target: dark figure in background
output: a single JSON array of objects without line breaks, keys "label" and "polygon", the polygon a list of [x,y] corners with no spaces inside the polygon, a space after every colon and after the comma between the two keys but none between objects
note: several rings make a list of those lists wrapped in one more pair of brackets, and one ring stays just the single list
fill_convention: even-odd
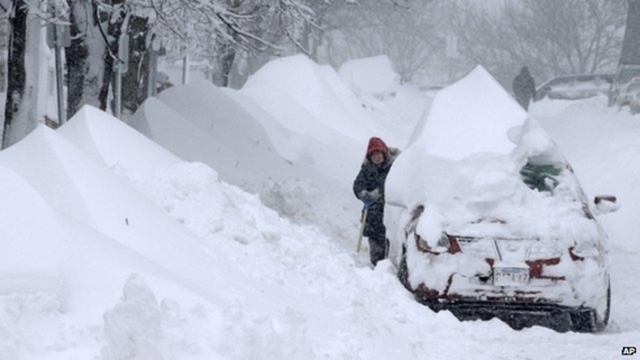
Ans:
[{"label": "dark figure in background", "polygon": [[513,82],[513,91],[517,101],[525,110],[528,110],[529,103],[535,96],[536,91],[535,88],[535,82],[533,78],[530,74],[526,66],[521,69],[520,73],[516,76]]},{"label": "dark figure in background", "polygon": [[365,203],[365,208],[368,212],[363,235],[368,238],[370,251],[370,257],[371,261],[374,266],[381,260],[385,259],[388,255],[389,247],[389,241],[386,237],[386,228],[383,223],[385,198],[385,182],[387,175],[394,160],[399,154],[399,149],[387,147],[383,140],[377,137],[372,137],[369,141],[364,161],[353,185],[353,190],[356,197]]}]

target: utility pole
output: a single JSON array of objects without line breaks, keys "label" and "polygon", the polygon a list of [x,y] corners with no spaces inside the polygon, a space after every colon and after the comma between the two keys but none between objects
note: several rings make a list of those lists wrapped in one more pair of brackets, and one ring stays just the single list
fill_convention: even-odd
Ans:
[{"label": "utility pole", "polygon": [[446,38],[446,45],[445,54],[448,60],[448,82],[452,84],[455,80],[455,77],[457,69],[458,49],[457,40],[458,40],[457,36],[453,34],[449,34]]},{"label": "utility pole", "polygon": [[184,55],[183,59],[182,78],[182,84],[184,85],[189,83],[189,69],[190,63],[189,52],[189,48],[188,44],[184,44],[183,47]]},{"label": "utility pole", "polygon": [[52,2],[53,8],[53,23],[48,25],[47,32],[47,45],[54,50],[56,81],[58,124],[63,125],[67,120],[66,115],[64,92],[64,72],[62,56],[62,48],[67,48],[70,44],[70,37],[68,25],[60,25],[60,12],[58,7],[53,0]]},{"label": "utility pole", "polygon": [[67,121],[66,117],[66,113],[64,97],[64,86],[63,88],[64,77],[62,64],[61,47],[59,35],[59,27],[58,23],[53,25],[53,30],[55,42],[54,53],[55,51],[55,61],[57,93],[57,101],[58,119],[59,125],[63,125]]}]

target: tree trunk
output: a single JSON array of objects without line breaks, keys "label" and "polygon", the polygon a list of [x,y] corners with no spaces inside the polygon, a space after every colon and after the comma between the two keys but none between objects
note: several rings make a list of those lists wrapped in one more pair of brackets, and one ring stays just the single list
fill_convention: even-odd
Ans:
[{"label": "tree trunk", "polygon": [[148,19],[132,15],[130,19],[127,32],[130,37],[128,71],[123,75],[122,84],[123,107],[134,113],[148,95],[148,82],[150,63],[150,49],[147,48],[147,37],[149,32]]},{"label": "tree trunk", "polygon": [[218,62],[220,66],[221,76],[221,82],[219,85],[222,87],[228,87],[230,83],[230,77],[236,55],[236,50],[233,44],[227,43],[221,47],[221,52],[218,57]]},{"label": "tree trunk", "polygon": [[622,49],[620,60],[620,64],[640,64],[640,0],[628,0],[628,9]]},{"label": "tree trunk", "polygon": [[[106,47],[111,49],[111,51],[107,50],[105,53],[103,58],[105,66],[102,78],[102,84],[100,88],[98,97],[99,103],[99,108],[104,111],[107,111],[108,103],[108,97],[110,88],[115,75],[114,68],[114,60],[111,53],[116,54],[118,50],[111,44],[107,44]],[[113,27],[110,23],[109,28]]]},{"label": "tree trunk", "polygon": [[[70,14],[70,22],[71,24],[70,33],[72,40],[71,45],[65,50],[68,79],[67,106],[67,118],[70,119],[77,111],[80,107],[83,98],[85,81],[87,76],[89,51],[85,42],[85,36],[83,36],[79,20],[73,7]],[[89,25],[84,21],[85,28]],[[74,7],[83,6],[76,4]]]},{"label": "tree trunk", "polygon": [[[38,60],[40,23],[36,18],[29,20],[28,5],[22,0],[14,0],[15,13],[10,19],[11,26],[8,53],[8,65],[7,74],[8,78],[4,127],[2,137],[2,148],[6,148],[22,139],[38,125],[37,112],[38,103],[37,94],[37,83],[39,71]],[[37,6],[36,0],[32,0],[30,6]],[[31,54],[28,63],[25,54]]]},{"label": "tree trunk", "polygon": [[[104,62],[104,68],[101,85],[98,96],[101,110],[106,111],[108,107],[109,93],[112,83],[115,78],[115,61],[114,56],[117,56],[118,52],[118,40],[121,34],[122,21],[123,21],[122,17],[117,16],[117,21],[113,21],[111,13],[105,14],[98,14],[96,8],[94,20],[98,24],[102,23],[102,28],[104,28],[106,22],[107,24],[106,31],[107,43],[105,47],[105,53],[103,58]],[[124,3],[124,0],[110,0],[110,5],[114,6],[119,5]],[[101,16],[105,18],[103,22]]]},{"label": "tree trunk", "polygon": [[90,0],[67,0],[70,7],[70,21],[71,25],[70,32],[72,38],[71,45],[65,50],[68,79],[67,108],[67,118],[70,119],[82,106],[88,104],[100,108],[99,94],[102,84],[102,76],[104,72],[104,61],[89,61],[89,55],[93,58],[104,58],[105,42],[97,26],[98,18],[93,5]]}]

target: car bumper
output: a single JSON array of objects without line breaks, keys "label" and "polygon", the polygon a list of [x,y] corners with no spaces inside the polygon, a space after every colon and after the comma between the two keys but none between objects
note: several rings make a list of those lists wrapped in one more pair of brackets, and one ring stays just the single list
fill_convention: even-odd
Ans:
[{"label": "car bumper", "polygon": [[536,325],[550,328],[560,332],[571,331],[581,328],[583,323],[593,321],[593,310],[581,307],[570,307],[556,304],[546,303],[522,302],[483,301],[461,300],[446,300],[434,301],[420,301],[435,311],[448,310],[461,321],[470,320],[488,320],[494,318],[498,318],[514,329],[520,329]]}]

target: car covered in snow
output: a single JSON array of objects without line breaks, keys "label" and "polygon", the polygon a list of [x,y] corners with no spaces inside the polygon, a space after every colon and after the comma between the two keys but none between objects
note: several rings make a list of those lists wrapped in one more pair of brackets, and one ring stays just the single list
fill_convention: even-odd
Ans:
[{"label": "car covered in snow", "polygon": [[640,110],[640,77],[635,77],[621,90],[616,100],[616,105],[620,108],[627,106],[632,114],[637,114]]},{"label": "car covered in snow", "polygon": [[622,92],[625,87],[635,78],[640,76],[640,64],[621,64],[615,74],[611,85],[608,92],[608,104],[610,107],[618,103],[618,98]]},{"label": "car covered in snow", "polygon": [[[419,123],[407,147],[395,162],[387,179],[387,203],[385,221],[392,244],[392,259],[398,266],[398,279],[418,300],[436,311],[448,310],[461,320],[498,318],[517,329],[534,325],[546,326],[559,331],[597,332],[605,328],[609,319],[611,295],[606,233],[596,219],[597,215],[615,210],[618,206],[614,196],[596,196],[594,202],[589,202],[573,170],[552,140],[535,119],[529,117],[485,69],[478,67],[463,79],[441,91],[436,97],[430,111]],[[464,107],[450,106],[456,103],[465,103]]]},{"label": "car covered in snow", "polygon": [[546,98],[551,99],[557,99],[574,100],[587,98],[599,95],[607,95],[613,81],[613,74],[584,74],[580,75],[568,75],[556,77],[540,85],[536,90],[534,100],[538,101]]}]

